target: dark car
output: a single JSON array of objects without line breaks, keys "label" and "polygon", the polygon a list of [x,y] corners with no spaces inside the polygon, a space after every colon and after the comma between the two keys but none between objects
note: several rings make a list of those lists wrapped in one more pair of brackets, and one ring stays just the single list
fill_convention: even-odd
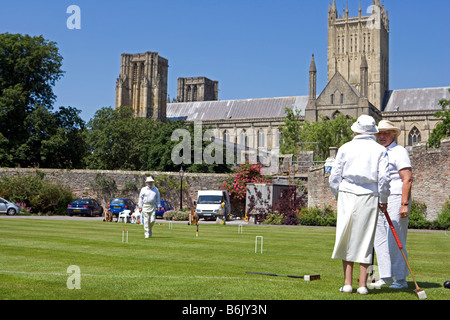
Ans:
[{"label": "dark car", "polygon": [[101,216],[103,213],[103,208],[96,200],[92,199],[83,198],[79,198],[74,201],[67,206],[68,215],[71,216],[75,214],[81,214],[91,216],[97,215]]},{"label": "dark car", "polygon": [[112,199],[109,205],[109,210],[114,216],[118,217],[119,213],[123,211],[124,210],[129,210],[132,212],[134,212],[136,205],[134,201],[130,199],[126,198],[116,198]]},{"label": "dark car", "polygon": [[172,205],[166,200],[161,200],[161,207],[158,209],[157,207],[155,214],[156,218],[161,217],[159,218],[163,218],[165,212],[174,209]]}]

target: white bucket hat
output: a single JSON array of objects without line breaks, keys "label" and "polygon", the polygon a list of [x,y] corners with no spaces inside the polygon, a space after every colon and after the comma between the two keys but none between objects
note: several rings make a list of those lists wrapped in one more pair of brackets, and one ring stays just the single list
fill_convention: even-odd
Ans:
[{"label": "white bucket hat", "polygon": [[147,177],[145,182],[152,182],[155,180],[150,176],[148,177]]},{"label": "white bucket hat", "polygon": [[385,120],[381,120],[378,125],[378,130],[381,131],[393,131],[395,132],[395,136],[398,137],[400,135],[401,131],[399,128],[395,127],[395,126],[391,121]]},{"label": "white bucket hat", "polygon": [[351,130],[356,133],[362,134],[366,134],[370,135],[371,134],[375,134],[379,132],[376,125],[375,121],[372,116],[365,115],[361,115],[357,120],[351,127]]}]

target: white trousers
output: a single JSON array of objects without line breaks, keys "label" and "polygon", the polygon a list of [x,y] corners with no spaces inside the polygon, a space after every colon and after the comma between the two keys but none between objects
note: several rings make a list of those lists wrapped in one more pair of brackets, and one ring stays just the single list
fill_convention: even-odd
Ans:
[{"label": "white trousers", "polygon": [[143,207],[142,211],[143,217],[143,221],[145,237],[147,238],[152,236],[152,228],[155,223],[156,215],[155,217],[155,212],[156,206],[153,204],[144,204]]},{"label": "white trousers", "polygon": [[[409,273],[406,263],[395,239],[386,218],[384,214],[380,210],[379,214],[374,245],[377,258],[378,269],[380,278],[389,278],[393,277],[397,280],[406,279]],[[406,256],[407,256],[406,245],[408,226],[408,218],[400,218],[401,195],[391,195],[388,199],[388,213],[399,238]],[[409,207],[410,210],[411,203]]]},{"label": "white trousers", "polygon": [[337,215],[336,236],[335,245],[332,256],[333,259],[341,259],[347,261],[367,264],[371,264],[372,260],[373,247],[377,221],[378,213],[378,196],[372,195],[358,195],[347,192],[339,192],[338,197]]}]

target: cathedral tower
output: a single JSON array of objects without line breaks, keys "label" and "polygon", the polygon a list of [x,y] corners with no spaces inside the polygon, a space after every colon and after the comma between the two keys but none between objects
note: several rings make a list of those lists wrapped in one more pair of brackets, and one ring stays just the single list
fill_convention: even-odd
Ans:
[{"label": "cathedral tower", "polygon": [[116,82],[116,99],[115,104],[117,108],[121,106],[128,106],[133,108],[136,117],[150,117],[156,120],[165,121],[166,117],[168,60],[160,56],[155,51],[135,54],[127,54],[123,53],[121,56],[121,63],[120,74]]},{"label": "cathedral tower", "polygon": [[[380,2],[380,0],[373,0],[372,5],[368,7],[366,11],[370,15],[362,15],[361,1],[359,7],[359,15],[355,17],[349,17],[348,5],[339,18],[336,6],[336,1],[333,0],[333,4],[329,6],[328,19],[328,80],[329,82],[337,71],[353,86],[360,92],[365,90],[361,86],[361,79],[366,76],[360,74],[361,70],[365,72],[361,65],[367,64],[367,89],[364,93],[367,97],[370,103],[374,105],[377,109],[381,110],[385,92],[389,90],[389,25],[388,12]],[[366,61],[362,61],[365,57]]]},{"label": "cathedral tower", "polygon": [[177,81],[177,102],[209,101],[218,101],[218,81],[214,81],[209,79],[205,77],[196,77],[186,78],[180,77]]}]

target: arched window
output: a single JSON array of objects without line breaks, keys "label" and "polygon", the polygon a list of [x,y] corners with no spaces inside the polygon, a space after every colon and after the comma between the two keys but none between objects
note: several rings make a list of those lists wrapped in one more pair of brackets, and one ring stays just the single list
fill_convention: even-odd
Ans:
[{"label": "arched window", "polygon": [[227,143],[231,142],[230,135],[226,129],[224,132],[223,130],[223,144],[224,148],[226,147]]},{"label": "arched window", "polygon": [[281,146],[283,143],[283,133],[281,131],[277,130],[277,143],[278,143],[277,147],[281,147]]},{"label": "arched window", "polygon": [[134,63],[133,66],[133,82],[137,82],[138,80],[138,68],[137,63]]},{"label": "arched window", "polygon": [[193,87],[192,97],[192,101],[197,101],[197,87],[195,84]]},{"label": "arched window", "polygon": [[248,139],[247,134],[245,130],[242,130],[241,135],[241,145],[245,147],[247,150],[248,146]]},{"label": "arched window", "polygon": [[144,79],[144,63],[141,63],[140,66],[140,80],[143,81]]},{"label": "arched window", "polygon": [[408,138],[408,145],[412,146],[414,144],[421,142],[421,134],[419,130],[414,126],[409,133]]},{"label": "arched window", "polygon": [[191,86],[187,86],[186,91],[187,100],[188,102],[192,101],[192,97],[191,94],[192,94],[191,90]]},{"label": "arched window", "polygon": [[262,148],[265,147],[265,136],[264,131],[263,129],[259,129],[258,132],[258,148]]}]

